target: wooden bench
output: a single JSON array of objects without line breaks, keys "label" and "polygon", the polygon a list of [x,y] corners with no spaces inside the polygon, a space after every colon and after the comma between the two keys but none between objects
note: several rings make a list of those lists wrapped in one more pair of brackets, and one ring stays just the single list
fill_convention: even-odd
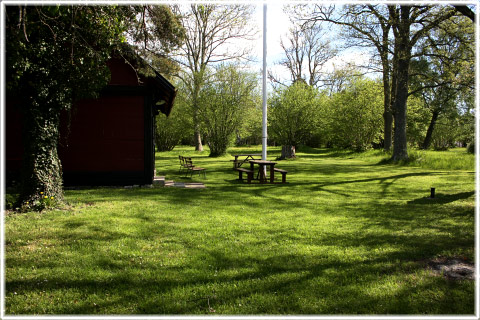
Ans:
[{"label": "wooden bench", "polygon": [[184,158],[185,163],[187,171],[186,172],[187,176],[189,171],[191,173],[190,176],[192,177],[194,172],[198,172],[199,177],[202,172],[205,179],[206,177],[206,172],[205,174],[206,169],[204,168],[194,166],[192,161],[191,158]]},{"label": "wooden bench", "polygon": [[239,167],[235,169],[239,172],[239,180],[242,181],[243,181],[242,173],[247,173],[247,183],[251,183],[251,182],[253,178],[254,171]]},{"label": "wooden bench", "polygon": [[286,173],[287,175],[288,171],[282,169],[276,168],[273,169],[275,170],[273,171],[278,172],[282,174],[282,183],[286,183]]},{"label": "wooden bench", "polygon": [[179,156],[180,166],[179,170],[179,174],[181,174],[183,170],[187,170],[188,169],[187,165],[185,161],[186,158],[180,155]]}]

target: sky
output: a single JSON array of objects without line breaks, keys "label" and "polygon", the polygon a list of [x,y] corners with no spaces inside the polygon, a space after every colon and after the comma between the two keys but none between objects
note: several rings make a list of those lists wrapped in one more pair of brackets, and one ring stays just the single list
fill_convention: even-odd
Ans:
[{"label": "sky", "polygon": [[[267,5],[267,70],[271,72],[282,79],[290,80],[290,72],[284,67],[277,64],[284,56],[284,52],[280,45],[280,38],[286,39],[287,34],[292,25],[288,17],[283,11],[283,7],[286,2],[280,1],[278,3],[270,2]],[[326,64],[325,69],[329,72],[333,71],[334,66],[339,67],[350,62],[366,63],[370,57],[364,53],[357,50],[350,50],[347,52],[342,52]],[[259,37],[253,50],[253,54],[259,62],[251,67],[261,70],[262,66],[263,48],[262,31],[263,33],[263,4],[257,4],[255,9],[254,16],[254,20],[258,26],[259,32]]]}]

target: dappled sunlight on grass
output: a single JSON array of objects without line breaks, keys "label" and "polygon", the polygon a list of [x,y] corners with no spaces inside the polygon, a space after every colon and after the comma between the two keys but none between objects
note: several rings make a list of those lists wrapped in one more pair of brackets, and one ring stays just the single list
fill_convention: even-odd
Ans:
[{"label": "dappled sunlight on grass", "polygon": [[[383,155],[377,152],[369,156],[325,149],[300,149],[296,160],[279,161],[277,166],[288,171],[287,184],[248,184],[237,181],[238,175],[232,168],[232,153],[259,153],[261,147],[231,148],[226,156],[209,158],[208,152],[198,153],[190,147],[177,147],[172,152],[156,153],[156,171],[168,180],[204,182],[207,189],[161,188],[116,189],[111,188],[68,190],[65,197],[73,205],[69,209],[35,213],[13,214],[6,217],[6,314],[339,314],[474,314],[474,283],[468,280],[450,281],[429,271],[424,261],[438,257],[451,256],[474,261],[474,168],[457,170],[378,164]],[[207,177],[184,178],[179,173],[178,154],[194,157],[194,163],[207,169]],[[280,147],[271,147],[268,158],[274,160],[280,153]],[[437,187],[437,198],[429,199],[430,187]]]}]

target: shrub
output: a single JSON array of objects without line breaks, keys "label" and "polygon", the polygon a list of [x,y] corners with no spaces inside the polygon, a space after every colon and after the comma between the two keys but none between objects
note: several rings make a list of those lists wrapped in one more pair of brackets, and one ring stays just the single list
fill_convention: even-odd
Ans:
[{"label": "shrub", "polygon": [[156,118],[155,143],[158,151],[171,151],[180,141],[192,139],[193,135],[193,126],[186,97],[180,92],[179,92],[169,117],[167,117],[163,114],[159,114]]},{"label": "shrub", "polygon": [[376,81],[365,79],[360,79],[351,82],[343,91],[336,93],[332,96],[328,112],[329,122],[329,130],[334,147],[347,148],[357,151],[364,151],[370,148],[374,142],[378,142],[381,132],[383,121],[383,93],[381,84]]},{"label": "shrub", "polygon": [[276,142],[283,145],[281,158],[291,157],[295,157],[294,147],[300,144],[306,143],[313,135],[318,123],[318,93],[314,88],[309,86],[303,82],[296,82],[289,87],[278,92],[273,98],[270,103],[269,122],[269,131]]},{"label": "shrub", "polygon": [[466,149],[467,153],[475,154],[475,141],[473,141],[468,144]]},{"label": "shrub", "polygon": [[210,156],[214,157],[224,154],[233,143],[236,137],[236,130],[240,128],[244,117],[255,103],[255,88],[257,84],[256,74],[241,71],[236,65],[222,65],[216,71],[214,78],[210,83],[206,84],[200,95],[199,101],[200,105],[199,115],[202,125],[202,130],[207,144],[210,150]]}]

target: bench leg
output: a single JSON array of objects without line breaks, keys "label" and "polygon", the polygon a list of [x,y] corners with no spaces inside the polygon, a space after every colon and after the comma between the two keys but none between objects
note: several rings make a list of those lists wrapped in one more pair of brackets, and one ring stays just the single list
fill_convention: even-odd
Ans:
[{"label": "bench leg", "polygon": [[282,173],[282,183],[286,183],[286,173]]},{"label": "bench leg", "polygon": [[243,171],[238,171],[239,173],[239,180],[242,181],[243,181],[242,172]]},{"label": "bench leg", "polygon": [[249,183],[250,185],[253,175],[253,173],[251,172],[249,172],[247,176],[247,183]]}]

